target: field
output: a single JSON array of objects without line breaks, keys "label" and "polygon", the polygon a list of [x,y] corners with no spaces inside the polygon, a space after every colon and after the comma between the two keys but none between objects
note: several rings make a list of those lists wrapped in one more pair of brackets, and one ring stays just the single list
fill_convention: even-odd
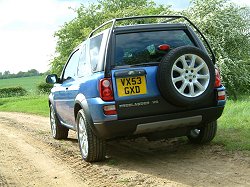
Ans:
[{"label": "field", "polygon": [[4,79],[0,79],[0,88],[14,87],[19,86],[23,87],[25,89],[30,92],[34,92],[36,90],[36,86],[40,83],[45,81],[45,78],[42,76],[35,76],[31,77],[24,77],[20,78]]},{"label": "field", "polygon": [[34,76],[32,77],[15,78],[11,79],[0,79],[0,88],[13,87],[20,86],[22,87],[28,91],[28,95],[20,97],[18,97],[0,98],[0,111],[4,111],[19,112],[27,113],[36,114],[44,116],[48,116],[49,112],[48,104],[48,95],[43,94],[39,94],[37,91],[37,85],[42,82],[45,81],[43,76]]}]

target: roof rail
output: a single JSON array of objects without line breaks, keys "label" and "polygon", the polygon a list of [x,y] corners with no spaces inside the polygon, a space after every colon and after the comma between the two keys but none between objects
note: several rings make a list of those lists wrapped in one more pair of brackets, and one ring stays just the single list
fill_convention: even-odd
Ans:
[{"label": "roof rail", "polygon": [[95,29],[89,34],[89,38],[92,37],[95,32],[107,25],[112,23],[111,27],[110,28],[111,32],[113,30],[116,23],[116,22],[120,21],[129,20],[141,19],[154,18],[167,18],[167,20],[162,22],[165,23],[176,20],[177,19],[181,19],[181,18],[187,21],[190,25],[194,27],[196,31],[200,34],[207,46],[212,56],[212,60],[214,64],[216,60],[216,59],[211,47],[204,35],[201,32],[187,17],[180,15],[147,15],[145,16],[136,16],[120,18],[115,18],[104,23]]},{"label": "roof rail", "polygon": [[88,38],[92,37],[95,32],[100,29],[106,25],[110,24],[111,22],[113,26],[114,25],[116,21],[116,19],[111,19],[113,20],[110,20],[104,23],[98,27],[96,28],[92,31],[91,32],[88,37]]},{"label": "roof rail", "polygon": [[161,15],[163,16],[159,15],[149,15],[147,16],[137,16],[129,17],[119,18],[115,18],[104,23],[98,27],[93,30],[89,35],[89,37],[92,37],[95,32],[105,26],[111,23],[113,24],[111,25],[116,25],[114,24],[118,21],[130,20],[135,19],[155,18],[173,18],[177,19],[185,16],[175,16]]}]

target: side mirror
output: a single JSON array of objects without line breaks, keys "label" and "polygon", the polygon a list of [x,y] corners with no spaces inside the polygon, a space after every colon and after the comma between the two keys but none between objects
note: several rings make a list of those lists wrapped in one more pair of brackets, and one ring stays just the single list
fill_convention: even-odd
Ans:
[{"label": "side mirror", "polygon": [[52,84],[59,83],[59,80],[57,75],[55,74],[50,74],[52,75],[47,75],[46,78],[46,83]]}]

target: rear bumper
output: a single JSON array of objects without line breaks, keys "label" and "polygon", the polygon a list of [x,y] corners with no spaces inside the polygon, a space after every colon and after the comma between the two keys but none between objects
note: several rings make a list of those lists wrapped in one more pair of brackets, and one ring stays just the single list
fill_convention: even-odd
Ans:
[{"label": "rear bumper", "polygon": [[176,113],[160,115],[150,116],[130,119],[122,120],[107,121],[100,123],[94,123],[95,131],[99,137],[106,139],[110,139],[118,137],[134,135],[142,134],[141,135],[150,133],[154,132],[158,132],[170,129],[174,129],[186,127],[196,127],[204,125],[210,122],[218,119],[221,115],[224,109],[224,106],[213,107],[200,109]]}]

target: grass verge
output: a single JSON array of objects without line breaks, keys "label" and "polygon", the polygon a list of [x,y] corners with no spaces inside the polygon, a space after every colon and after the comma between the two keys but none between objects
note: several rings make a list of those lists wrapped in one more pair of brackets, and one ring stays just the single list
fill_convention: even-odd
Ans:
[{"label": "grass verge", "polygon": [[34,114],[40,115],[48,117],[49,116],[48,97],[47,95],[26,95],[28,96],[16,97],[4,98],[0,98],[0,111],[17,112],[29,113]]},{"label": "grass verge", "polygon": [[250,152],[250,114],[249,116],[250,109],[250,96],[246,96],[248,97],[244,97],[239,100],[236,101],[228,100],[225,109],[222,116],[221,117],[218,121],[218,129],[217,134],[214,141],[213,142],[215,143],[224,145],[227,150],[249,150]]}]

